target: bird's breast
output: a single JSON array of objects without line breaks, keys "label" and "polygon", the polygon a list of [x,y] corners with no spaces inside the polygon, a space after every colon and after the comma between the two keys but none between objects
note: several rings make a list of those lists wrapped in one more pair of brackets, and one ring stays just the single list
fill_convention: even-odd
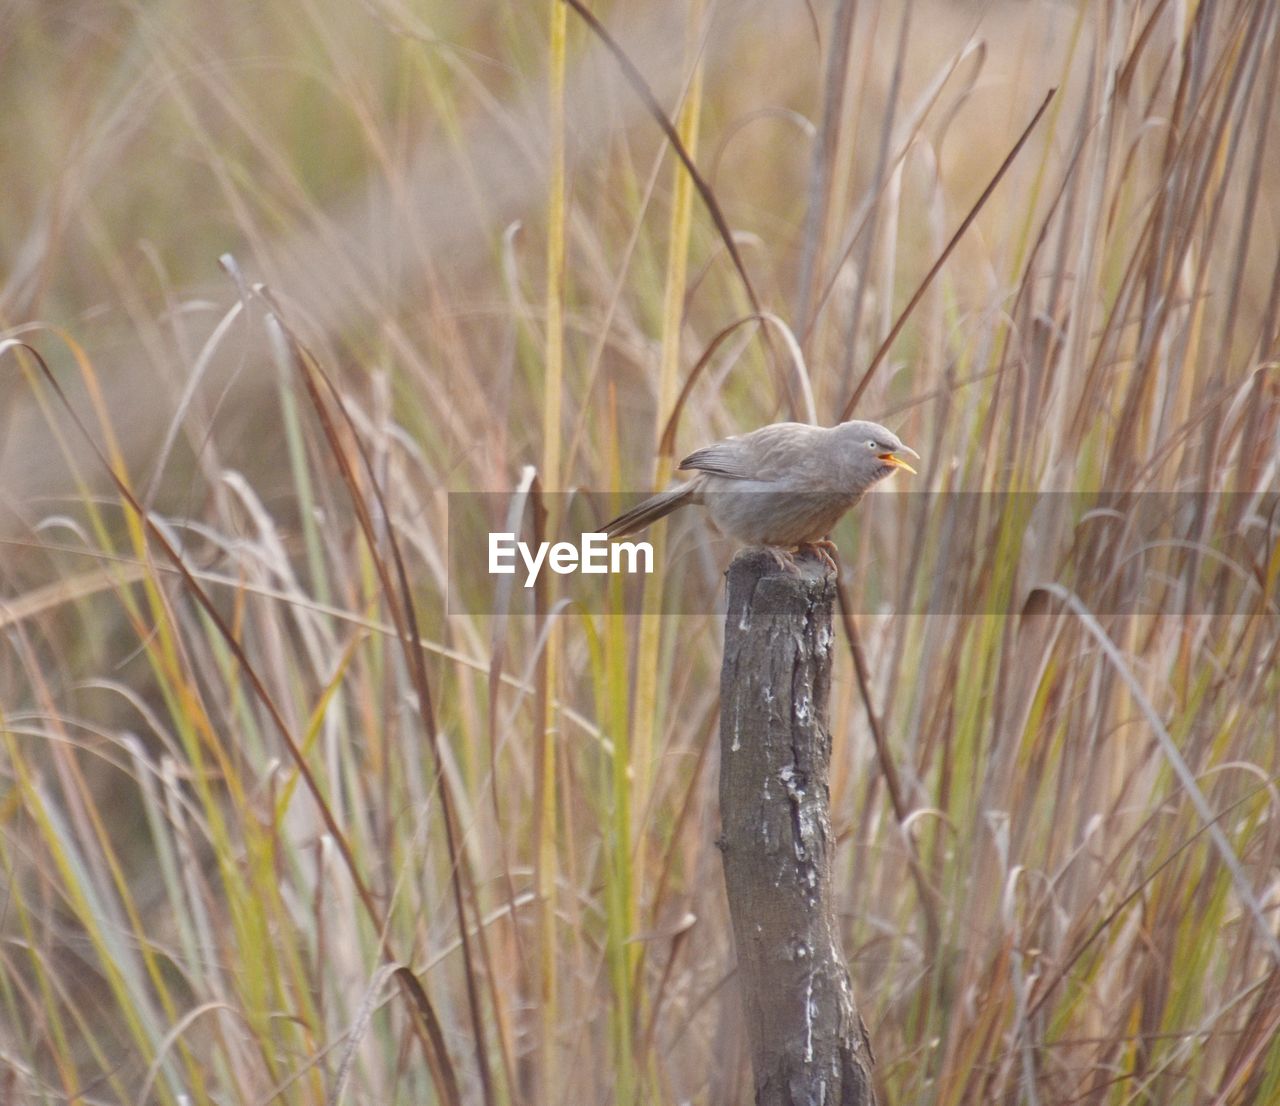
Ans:
[{"label": "bird's breast", "polygon": [[746,544],[791,548],[801,544],[819,540],[827,535],[841,516],[857,502],[858,495],[825,491],[803,491],[764,482],[718,480],[707,482],[703,490],[703,500],[714,523],[722,532]]}]

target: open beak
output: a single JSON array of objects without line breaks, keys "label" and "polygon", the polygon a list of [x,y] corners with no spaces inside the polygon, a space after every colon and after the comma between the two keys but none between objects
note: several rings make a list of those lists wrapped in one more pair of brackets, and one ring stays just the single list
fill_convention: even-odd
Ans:
[{"label": "open beak", "polygon": [[898,454],[908,454],[920,461],[919,455],[909,447],[903,446],[893,452],[879,454],[878,458],[883,462],[902,469],[914,475],[918,474],[916,470]]}]

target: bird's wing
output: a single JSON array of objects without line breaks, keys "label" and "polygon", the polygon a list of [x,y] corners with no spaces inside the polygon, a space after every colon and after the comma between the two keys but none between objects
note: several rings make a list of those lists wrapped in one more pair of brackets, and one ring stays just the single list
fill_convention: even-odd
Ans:
[{"label": "bird's wing", "polygon": [[739,438],[730,438],[698,449],[680,462],[679,470],[697,470],[732,479],[752,479],[754,474],[747,466],[749,460]]},{"label": "bird's wing", "polygon": [[731,437],[697,450],[680,462],[679,469],[695,469],[731,479],[772,481],[785,479],[794,467],[797,453],[827,431],[798,423],[779,423],[763,427],[744,435]]}]

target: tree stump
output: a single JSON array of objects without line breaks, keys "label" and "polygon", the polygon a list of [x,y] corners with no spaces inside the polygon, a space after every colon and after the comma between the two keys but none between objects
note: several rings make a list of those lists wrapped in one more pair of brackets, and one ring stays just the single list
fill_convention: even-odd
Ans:
[{"label": "tree stump", "polygon": [[874,1106],[870,1044],[857,1009],[840,946],[830,875],[829,765],[831,744],[827,728],[835,576],[817,560],[797,559],[799,573],[785,571],[771,555],[757,550],[740,554],[730,565],[721,688],[720,771],[721,850],[758,1106]]}]

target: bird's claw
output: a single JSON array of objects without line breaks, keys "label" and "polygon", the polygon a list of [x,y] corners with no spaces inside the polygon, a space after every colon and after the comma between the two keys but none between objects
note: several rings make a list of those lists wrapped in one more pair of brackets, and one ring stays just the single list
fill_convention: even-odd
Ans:
[{"label": "bird's claw", "polygon": [[801,571],[791,554],[781,549],[771,546],[765,548],[781,570],[791,575],[801,576]]},{"label": "bird's claw", "polygon": [[834,573],[838,575],[839,571],[839,566],[833,554],[838,553],[838,547],[828,539],[823,539],[819,541],[802,543],[798,548],[797,552],[804,555],[810,555],[815,557]]}]

